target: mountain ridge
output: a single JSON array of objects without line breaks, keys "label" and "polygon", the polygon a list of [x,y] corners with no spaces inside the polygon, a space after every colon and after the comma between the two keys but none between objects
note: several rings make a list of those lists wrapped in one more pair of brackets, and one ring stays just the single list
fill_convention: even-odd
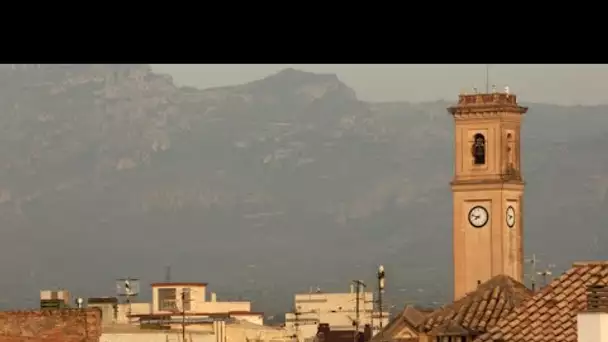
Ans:
[{"label": "mountain ridge", "polygon": [[[5,237],[0,244],[1,269],[14,277],[0,288],[12,298],[7,305],[34,305],[38,287],[64,286],[84,295],[111,295],[113,277],[138,276],[146,283],[158,280],[168,264],[177,278],[207,281],[221,295],[253,298],[257,307],[273,312],[288,310],[292,293],[318,285],[327,290],[346,290],[346,283],[355,277],[371,280],[377,264],[384,264],[390,277],[387,301],[399,306],[406,297],[426,302],[449,299],[451,284],[451,197],[448,184],[453,174],[453,126],[444,101],[417,103],[373,103],[360,101],[353,90],[336,77],[289,70],[243,85],[206,89],[176,86],[170,76],[155,74],[148,65],[47,66],[0,70],[0,140],[0,213]],[[523,124],[523,174],[526,181],[526,251],[563,268],[574,259],[607,258],[599,247],[608,238],[601,228],[608,220],[604,210],[608,185],[608,157],[600,151],[608,147],[608,106],[570,107],[542,104],[523,104],[531,107]]]}]

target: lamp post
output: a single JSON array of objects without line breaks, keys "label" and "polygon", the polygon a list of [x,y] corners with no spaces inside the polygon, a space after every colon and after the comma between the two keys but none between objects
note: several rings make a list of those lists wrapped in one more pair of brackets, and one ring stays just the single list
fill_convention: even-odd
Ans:
[{"label": "lamp post", "polygon": [[83,322],[85,333],[86,338],[88,339],[88,329],[87,314],[83,309],[83,302],[84,302],[83,298],[79,297],[75,300],[78,310],[79,308],[80,314],[81,314],[83,318]]},{"label": "lamp post", "polygon": [[76,300],[76,304],[78,309],[82,309],[83,307],[83,298],[79,297]]},{"label": "lamp post", "polygon": [[380,336],[382,342],[383,340],[383,307],[382,298],[385,285],[385,272],[384,268],[381,264],[378,268],[377,276],[378,282],[378,296],[379,318],[379,322]]}]

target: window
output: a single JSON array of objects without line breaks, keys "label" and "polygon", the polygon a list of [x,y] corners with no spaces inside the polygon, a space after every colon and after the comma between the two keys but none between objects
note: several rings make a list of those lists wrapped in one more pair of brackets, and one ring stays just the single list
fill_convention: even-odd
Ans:
[{"label": "window", "polygon": [[158,296],[158,311],[172,311],[176,309],[176,288],[161,288],[157,290]]},{"label": "window", "polygon": [[479,134],[475,134],[472,148],[472,152],[474,160],[474,164],[477,165],[484,165],[486,162],[486,154],[485,137],[481,134],[477,133]]},{"label": "window", "polygon": [[508,161],[507,159],[507,164],[509,168],[513,168],[515,160],[514,156],[515,150],[514,145],[514,141],[513,137],[511,133],[507,133],[507,155]]}]

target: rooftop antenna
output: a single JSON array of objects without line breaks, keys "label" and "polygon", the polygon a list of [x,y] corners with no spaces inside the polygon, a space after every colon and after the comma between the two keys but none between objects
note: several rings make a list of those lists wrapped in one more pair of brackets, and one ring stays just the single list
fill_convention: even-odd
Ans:
[{"label": "rooftop antenna", "polygon": [[543,279],[543,287],[547,285],[548,281],[547,283],[548,278],[552,275],[551,269],[554,269],[556,265],[554,264],[549,264],[546,269],[542,270],[544,271],[537,272],[537,275],[541,276]]},{"label": "rooftop antenna", "polygon": [[536,271],[536,267],[537,265],[540,260],[536,258],[536,254],[532,254],[531,258],[525,260],[525,262],[530,264],[531,266],[531,288],[533,292],[535,291],[536,283],[536,278],[535,278],[538,272]]},{"label": "rooftop antenna", "polygon": [[485,67],[485,82],[486,94],[489,93],[489,64],[486,64]]},{"label": "rooftop antenna", "polygon": [[165,282],[170,283],[171,281],[171,267],[169,264],[167,267],[166,265],[165,276]]},{"label": "rooftop antenna", "polygon": [[124,278],[116,279],[116,287],[117,295],[125,298],[125,302],[127,303],[128,309],[127,316],[130,323],[131,315],[131,298],[136,297],[139,293],[139,279],[130,277]]}]

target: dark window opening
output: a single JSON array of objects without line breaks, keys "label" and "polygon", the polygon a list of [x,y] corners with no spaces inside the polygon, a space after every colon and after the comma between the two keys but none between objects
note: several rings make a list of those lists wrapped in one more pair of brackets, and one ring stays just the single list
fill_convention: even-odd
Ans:
[{"label": "dark window opening", "polygon": [[175,310],[176,306],[176,292],[177,292],[175,288],[159,288],[158,291],[158,311],[170,311]]},{"label": "dark window opening", "polygon": [[514,144],[513,137],[511,133],[507,133],[507,149],[508,163],[508,167],[513,169],[514,165]]},{"label": "dark window opening", "polygon": [[484,165],[486,162],[486,155],[485,137],[481,134],[477,133],[479,134],[475,134],[474,139],[473,145],[472,152],[474,159],[474,164],[477,165]]}]

